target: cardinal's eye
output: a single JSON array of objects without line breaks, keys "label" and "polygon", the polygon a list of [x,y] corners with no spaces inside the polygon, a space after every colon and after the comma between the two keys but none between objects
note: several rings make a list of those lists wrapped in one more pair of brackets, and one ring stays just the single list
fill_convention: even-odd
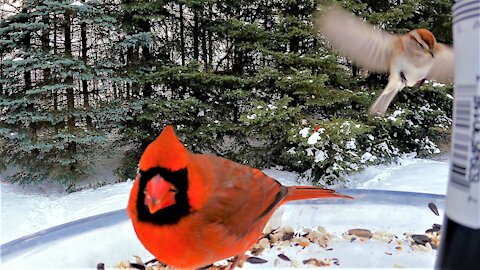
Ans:
[{"label": "cardinal's eye", "polygon": [[169,192],[177,193],[179,191],[174,187],[173,187],[169,189]]},{"label": "cardinal's eye", "polygon": [[419,48],[423,48],[423,45],[421,43],[417,42]]}]

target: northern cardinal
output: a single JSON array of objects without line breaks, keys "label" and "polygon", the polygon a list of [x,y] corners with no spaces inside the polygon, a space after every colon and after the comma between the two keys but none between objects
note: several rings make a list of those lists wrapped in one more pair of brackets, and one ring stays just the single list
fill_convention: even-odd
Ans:
[{"label": "northern cardinal", "polygon": [[318,198],[351,198],[331,190],[310,186],[298,186],[286,187],[257,169],[242,165],[221,157],[205,154],[194,154],[189,152],[176,137],[172,126],[167,126],[155,140],[147,147],[140,160],[139,165],[140,172],[137,176],[130,195],[128,206],[128,212],[139,240],[159,261],[176,268],[198,268],[207,266],[219,260],[235,256],[233,268],[247,251],[256,243],[273,212],[281,205],[289,201]]},{"label": "northern cardinal", "polygon": [[316,26],[324,37],[342,54],[349,57],[357,64],[369,70],[381,72],[389,72],[389,79],[386,87],[369,109],[369,115],[384,115],[389,105],[397,93],[406,86],[419,86],[427,79],[433,79],[440,82],[449,83],[453,81],[454,52],[451,47],[437,42],[433,34],[428,29],[419,29],[413,30],[404,35],[391,34],[361,20],[337,6],[333,6],[326,9],[317,21]]}]

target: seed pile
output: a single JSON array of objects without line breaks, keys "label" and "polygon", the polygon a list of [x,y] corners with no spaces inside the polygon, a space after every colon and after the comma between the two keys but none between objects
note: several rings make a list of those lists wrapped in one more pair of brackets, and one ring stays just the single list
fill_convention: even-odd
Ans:
[{"label": "seed pile", "polygon": [[366,229],[360,229],[356,228],[358,229],[352,229],[342,234],[343,238],[352,242],[357,240],[362,241],[371,240],[369,239],[376,240],[388,243],[398,240],[398,237],[391,233],[383,230],[375,232],[371,232],[370,230]]},{"label": "seed pile", "polygon": [[145,262],[138,256],[134,256],[134,260],[133,262],[121,261],[118,265],[114,266],[114,269],[131,270],[165,270],[167,269],[167,265],[163,264],[164,263],[159,262],[155,259]]},{"label": "seed pile", "polygon": [[[264,234],[252,248],[250,252],[253,256],[258,256],[262,254],[262,252],[268,249],[275,249],[279,251],[286,247],[297,247],[301,249],[304,249],[312,245],[317,245],[327,251],[332,250],[332,248],[328,248],[334,236],[326,231],[324,227],[320,226],[316,229],[304,228],[298,231],[294,231],[292,227],[287,226],[273,229],[267,227]],[[281,261],[288,262],[293,267],[300,267],[308,265],[322,267],[324,266],[339,265],[339,260],[336,258],[327,259],[323,258],[311,258],[300,261],[294,260],[283,253],[279,253],[273,263],[276,267],[280,265]]]},{"label": "seed pile", "polygon": [[405,236],[408,241],[413,249],[419,251],[425,252],[429,252],[433,249],[437,250],[440,244],[441,229],[441,225],[437,224],[433,224],[431,228],[426,230],[424,234],[414,234],[406,233]]},{"label": "seed pile", "polygon": [[[274,229],[266,227],[264,234],[252,248],[249,255],[246,260],[246,263],[255,264],[263,264],[269,262],[260,257],[263,251],[270,249],[276,249],[280,252],[273,262],[274,266],[279,266],[282,261],[289,263],[292,267],[302,267],[302,265],[309,265],[321,267],[325,266],[340,265],[338,258],[327,259],[321,258],[312,258],[301,261],[297,261],[288,257],[281,250],[286,247],[297,247],[301,249],[307,248],[311,245],[318,245],[328,251],[333,249],[328,247],[333,236],[326,231],[326,229],[320,226],[316,230],[308,228],[295,232],[292,227],[288,226]],[[117,269],[134,270],[138,269],[145,270],[162,270],[167,269],[166,265],[154,260],[144,263],[139,256],[135,256],[133,262],[122,261],[113,268]],[[215,264],[203,269],[218,270],[228,269],[233,261],[231,259],[226,261],[228,264]],[[239,266],[243,264],[242,262]]]},{"label": "seed pile", "polygon": [[[418,251],[425,252],[429,252],[433,249],[437,250],[440,244],[441,225],[437,224],[433,224],[431,228],[427,229],[424,234],[404,233],[404,236],[407,242],[413,250]],[[380,231],[372,233],[369,229],[352,229],[342,234],[343,238],[352,242],[357,240],[362,241],[371,240],[369,239],[390,243],[395,241],[396,245],[396,250],[402,250],[402,245],[403,241],[401,240],[395,235],[386,231]],[[387,253],[385,254],[391,255],[391,253]]]},{"label": "seed pile", "polygon": [[[266,228],[263,235],[247,254],[246,264],[263,264],[269,262],[262,257],[262,253],[267,250],[271,253],[273,251],[278,253],[271,263],[276,267],[283,266],[299,267],[312,266],[322,267],[329,266],[340,265],[339,259],[335,258],[331,258],[317,257],[299,260],[288,256],[285,252],[285,248],[290,247],[295,247],[300,253],[303,249],[317,245],[327,252],[334,249],[329,246],[335,237],[324,228],[320,226],[317,229],[305,228],[295,231],[292,227],[287,226],[278,228]],[[433,224],[431,228],[427,229],[424,234],[404,233],[403,239],[387,231],[382,230],[374,232],[367,229],[357,228],[348,230],[342,234],[342,238],[351,242],[358,241],[362,242],[367,241],[377,241],[394,244],[397,251],[402,251],[405,245],[415,251],[424,252],[429,252],[439,247],[440,241],[441,225],[437,224]],[[167,266],[155,260],[144,262],[136,255],[133,262],[122,262],[113,268],[118,269],[165,270]],[[232,263],[232,259],[218,263],[202,269],[219,270],[228,269]],[[393,255],[393,252],[385,252],[386,255]],[[324,252],[318,255],[321,256],[326,254]]]},{"label": "seed pile", "polygon": [[320,247],[325,248],[329,245],[331,240],[333,236],[326,231],[326,229],[320,226],[316,230],[308,228],[305,228],[300,231],[294,232],[292,227],[288,226],[274,229],[270,228],[266,228],[264,233],[257,243],[253,246],[252,250],[252,254],[260,254],[262,250],[268,247],[272,248],[275,246],[281,247],[294,246],[299,246],[304,248],[312,244],[318,244]]}]

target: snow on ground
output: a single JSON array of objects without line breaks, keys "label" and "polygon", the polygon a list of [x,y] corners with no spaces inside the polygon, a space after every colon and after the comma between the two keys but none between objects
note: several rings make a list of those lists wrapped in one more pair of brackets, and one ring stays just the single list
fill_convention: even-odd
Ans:
[{"label": "snow on ground", "polygon": [[373,166],[368,168],[364,171],[357,174],[352,175],[348,177],[349,183],[346,185],[351,188],[388,190],[405,191],[438,194],[446,194],[447,189],[449,164],[447,160],[418,159],[407,155],[399,159],[394,163],[386,165]]},{"label": "snow on ground", "polygon": [[[23,188],[17,185],[7,183],[0,177],[1,201],[1,231],[0,243],[4,243],[31,233],[78,219],[126,207],[132,183],[131,181],[72,193],[59,192],[57,188],[54,192],[48,192],[44,186]],[[409,191],[426,193],[445,194],[448,172],[448,162],[423,159],[406,156],[391,164],[385,165],[373,166],[360,173],[349,176],[347,186],[352,188]],[[300,178],[298,174],[274,169],[266,169],[265,173],[286,185],[304,185],[309,184],[307,180]]]},{"label": "snow on ground", "polygon": [[23,188],[17,185],[1,182],[1,235],[0,239],[2,244],[31,233],[68,222],[82,218],[115,210],[126,207],[129,193],[133,182],[128,182],[111,185],[95,189],[89,189],[69,194],[65,192],[56,191],[51,193],[37,187]]},{"label": "snow on ground", "polygon": [[[365,204],[360,197],[356,199],[359,204],[288,204],[277,211],[271,221],[270,226],[290,224],[298,231],[305,227],[314,229],[320,224],[335,236],[331,243],[331,250],[322,248],[303,250],[298,247],[291,247],[284,250],[270,249],[259,256],[270,261],[269,267],[273,267],[273,263],[281,252],[296,260],[302,268],[302,261],[320,253],[322,258],[339,259],[342,267],[393,267],[397,266],[418,267],[432,267],[437,252],[424,253],[412,250],[403,236],[405,232],[422,233],[434,223],[442,223],[443,206],[439,204],[440,216],[433,215],[423,201],[420,206],[408,205],[397,205],[392,213],[392,204]],[[132,181],[68,194],[57,190],[51,193],[51,187],[40,186],[25,188],[7,183],[0,178],[1,198],[1,244],[5,243],[31,233],[71,221],[109,211],[126,208]],[[36,252],[16,258],[9,266],[16,265],[18,270],[33,260],[38,265],[48,265],[54,267],[70,265],[93,268],[99,262],[104,262],[110,267],[121,260],[129,260],[131,255],[138,255],[147,260],[152,258],[135,237],[130,222],[125,221],[120,224],[90,233],[79,235],[62,242],[55,241],[51,247],[42,249],[41,253]],[[445,194],[448,172],[448,162],[414,158],[414,156],[405,156],[393,164],[373,166],[362,172],[348,177],[347,187],[365,189],[395,190],[428,193]],[[342,238],[342,233],[355,227],[369,229],[375,232],[384,230],[401,238],[401,244],[389,243],[373,240],[351,242]],[[309,183],[297,174],[276,169],[270,169],[263,171],[286,185],[303,185]],[[265,268],[265,265],[246,264],[246,268]],[[281,267],[293,267],[291,262],[279,261]],[[54,262],[50,259],[53,256],[60,259]],[[404,245],[401,250],[395,248],[399,245]],[[105,241],[106,234],[111,236]],[[70,249],[74,245],[75,253]],[[110,252],[113,246],[116,252]]]}]

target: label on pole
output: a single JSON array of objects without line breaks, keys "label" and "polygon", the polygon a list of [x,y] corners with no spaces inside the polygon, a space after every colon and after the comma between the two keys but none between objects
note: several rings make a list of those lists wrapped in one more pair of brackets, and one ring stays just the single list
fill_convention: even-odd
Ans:
[{"label": "label on pole", "polygon": [[457,1],[453,6],[454,23],[453,27],[455,44],[455,87],[453,117],[450,174],[447,196],[446,214],[449,218],[462,225],[476,229],[480,229],[480,125],[480,1]]}]

